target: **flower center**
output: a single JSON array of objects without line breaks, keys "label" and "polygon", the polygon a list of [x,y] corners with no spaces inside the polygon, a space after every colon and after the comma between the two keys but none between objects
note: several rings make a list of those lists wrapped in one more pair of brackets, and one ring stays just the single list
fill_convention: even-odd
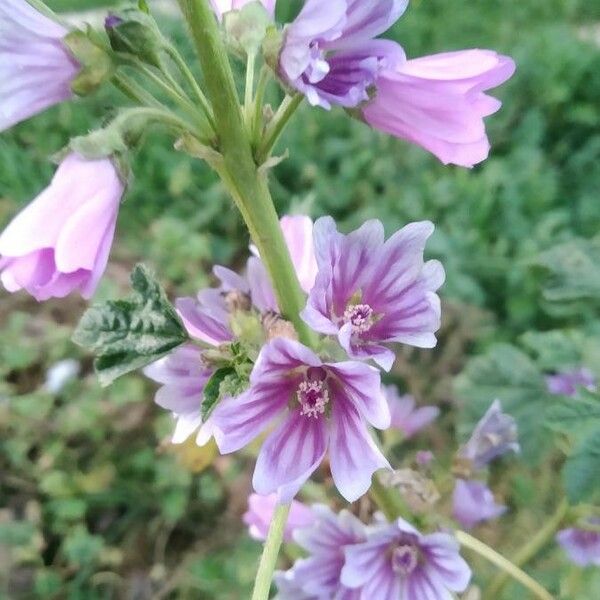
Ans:
[{"label": "flower center", "polygon": [[391,554],[391,565],[394,572],[404,577],[412,573],[417,567],[419,563],[420,555],[419,549],[416,536],[407,533],[402,535],[400,539],[393,548]]},{"label": "flower center", "polygon": [[330,70],[330,66],[325,57],[325,53],[319,46],[318,40],[310,43],[310,63],[305,71],[305,75],[309,83],[314,84],[318,83],[326,77]]},{"label": "flower center", "polygon": [[345,323],[350,323],[352,326],[352,332],[356,334],[363,333],[367,331],[371,328],[375,321],[373,309],[367,304],[349,304],[345,311],[343,318]]},{"label": "flower center", "polygon": [[305,380],[300,383],[298,387],[297,394],[298,401],[301,406],[301,414],[310,417],[316,418],[325,412],[325,408],[329,401],[329,393],[324,380]]}]

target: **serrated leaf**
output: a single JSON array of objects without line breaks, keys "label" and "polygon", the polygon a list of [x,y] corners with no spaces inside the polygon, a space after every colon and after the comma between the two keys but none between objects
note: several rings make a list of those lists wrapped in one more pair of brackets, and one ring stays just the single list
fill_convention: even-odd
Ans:
[{"label": "serrated leaf", "polygon": [[201,410],[202,419],[204,423],[213,411],[221,396],[221,385],[228,376],[235,375],[235,368],[228,366],[216,370],[205,385]]},{"label": "serrated leaf", "polygon": [[597,428],[587,437],[567,461],[563,470],[563,478],[568,497],[571,503],[575,504],[584,501],[590,501],[600,494],[600,428]]},{"label": "serrated leaf", "polygon": [[585,435],[592,429],[598,429],[600,433],[600,398],[582,389],[583,398],[565,398],[561,403],[557,404],[549,409],[546,419],[546,423],[551,429],[580,438]]},{"label": "serrated leaf", "polygon": [[94,365],[102,385],[107,385],[120,376],[153,362],[189,339],[188,335],[177,313],[159,284],[154,279],[150,272],[142,265],[137,265],[130,276],[134,292],[128,300],[111,301],[93,306],[85,312],[72,338],[75,343],[93,352],[97,356]]}]

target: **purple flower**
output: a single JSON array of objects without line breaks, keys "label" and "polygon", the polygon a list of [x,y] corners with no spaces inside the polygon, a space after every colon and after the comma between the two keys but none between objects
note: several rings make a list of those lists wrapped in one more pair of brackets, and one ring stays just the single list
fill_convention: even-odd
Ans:
[{"label": "purple flower", "polygon": [[[223,16],[228,12],[240,10],[247,4],[248,4],[257,0],[210,0],[213,9],[219,20],[222,20]],[[271,16],[273,16],[275,11],[276,0],[259,0],[260,2]]]},{"label": "purple flower", "polygon": [[[248,499],[248,510],[243,517],[244,522],[249,528],[249,535],[255,539],[264,541],[266,539],[274,511],[277,505],[277,495],[273,494],[266,496],[255,494],[251,494]],[[284,532],[284,539],[287,543],[292,540],[292,535],[295,530],[308,527],[315,521],[315,514],[311,508],[298,501],[293,500],[290,509]]]},{"label": "purple flower", "polygon": [[519,452],[520,448],[517,439],[517,426],[514,418],[507,414],[503,413],[500,401],[496,399],[476,426],[471,436],[465,445],[458,452],[459,457],[470,461],[475,469],[482,469],[496,458],[510,451]]},{"label": "purple flower", "polygon": [[332,218],[324,217],[315,222],[314,239],[319,272],[302,317],[312,328],[324,334],[337,335],[340,343],[351,358],[364,359],[373,358],[383,369],[390,370],[396,355],[381,343],[398,342],[429,348],[436,345],[435,331],[440,327],[440,301],[435,292],[444,282],[444,269],[438,261],[423,262],[424,246],[435,227],[427,221],[408,224],[384,242],[383,226],[379,220],[370,220],[357,230],[347,235],[340,235]]},{"label": "purple flower", "polygon": [[187,438],[199,428],[202,423],[201,408],[204,386],[212,374],[212,370],[203,365],[201,349],[191,344],[185,344],[168,355],[145,368],[143,372],[146,376],[162,385],[155,396],[155,401],[159,406],[172,412],[177,423],[171,441],[175,444],[183,443]]},{"label": "purple flower", "polygon": [[448,533],[437,533],[423,535],[404,520],[399,519],[394,523],[373,529],[369,534],[366,542],[345,547],[346,562],[342,571],[341,582],[348,587],[361,589],[361,599],[394,600],[402,599],[413,600],[435,600],[449,597],[449,591],[460,592],[465,590],[471,578],[471,570],[459,553],[459,543]]},{"label": "purple flower", "polygon": [[472,49],[433,55],[400,62],[380,70],[376,83],[376,95],[362,110],[362,118],[372,127],[417,144],[428,150],[446,164],[450,163],[470,167],[486,159],[490,148],[483,119],[500,109],[501,103],[483,92],[501,84],[511,77],[515,70],[515,64],[510,58],[489,50]]},{"label": "purple flower", "polygon": [[552,394],[571,396],[575,396],[580,386],[592,392],[596,390],[596,379],[593,373],[588,368],[581,368],[560,372],[554,375],[546,377],[546,381],[548,392]]},{"label": "purple flower", "polygon": [[329,0],[326,4],[320,0],[306,0],[303,9],[293,23],[286,28],[279,60],[280,75],[290,85],[305,95],[310,103],[328,109],[334,104],[346,107],[354,107],[369,98],[368,89],[375,81],[379,70],[385,66],[392,68],[404,59],[404,53],[398,45],[390,41],[373,39],[392,25],[406,9],[408,0],[376,0],[366,3],[362,0]]},{"label": "purple flower", "polygon": [[1,0],[0,5],[0,132],[56,104],[72,98],[71,83],[81,67],[70,53],[63,41],[68,32],[59,24],[43,15],[24,0]]},{"label": "purple flower", "polygon": [[[587,530],[580,528],[570,528],[559,531],[556,537],[557,541],[567,553],[571,561],[577,565],[583,567],[591,565],[600,566],[600,531]],[[590,524],[597,527],[600,526],[600,519],[590,519]]]},{"label": "purple flower", "polygon": [[0,279],[10,293],[24,288],[39,301],[55,297],[63,297],[78,290],[85,299],[93,294],[106,266],[114,234],[120,201],[124,191],[124,185],[111,158],[88,160],[72,152],[61,163],[50,185],[29,205],[18,214],[0,236]]},{"label": "purple flower", "polygon": [[301,588],[300,583],[293,570],[293,569],[286,571],[275,571],[273,579],[277,588],[278,592],[274,600],[322,600],[322,596],[310,595],[305,593]]},{"label": "purple flower", "polygon": [[479,522],[496,518],[502,515],[506,510],[505,506],[497,504],[491,491],[483,482],[478,481],[457,479],[454,490],[453,497],[453,516],[464,528],[471,528],[478,524]]},{"label": "purple flower", "polygon": [[[342,600],[358,600],[360,596],[359,592],[348,588],[339,581],[345,560],[344,549],[350,545],[365,541],[367,528],[354,515],[344,510],[337,515],[324,505],[314,505],[313,510],[316,519],[310,527],[295,530],[294,540],[310,555],[296,562],[293,567],[282,579],[284,584],[293,582],[293,591],[297,594],[305,594],[304,598],[334,598]],[[290,600],[304,597],[300,595],[295,596],[285,589],[285,585],[278,584],[281,600]]]},{"label": "purple flower", "polygon": [[434,454],[430,451],[426,450],[420,450],[415,455],[415,461],[419,467],[425,467],[425,468],[429,467],[435,458]]},{"label": "purple flower", "polygon": [[284,338],[276,338],[262,349],[250,377],[250,388],[240,396],[222,401],[211,416],[211,426],[205,433],[212,433],[222,454],[241,449],[276,421],[275,430],[269,434],[262,446],[256,464],[253,480],[254,490],[263,496],[278,491],[280,503],[289,501],[321,463],[328,448],[332,475],[338,489],[347,500],[353,501],[366,492],[370,485],[373,472],[389,465],[370,436],[365,421],[379,428],[388,428],[390,420],[389,410],[380,390],[380,374],[375,368],[358,362],[324,363],[310,350],[298,342]]},{"label": "purple flower", "polygon": [[439,408],[432,406],[426,406],[419,408],[415,408],[415,399],[410,395],[406,395],[400,396],[396,386],[391,385],[389,386],[384,386],[384,392],[390,409],[391,419],[391,427],[399,430],[403,432],[405,437],[409,438],[435,420],[439,414]]},{"label": "purple flower", "polygon": [[318,269],[314,251],[313,234],[313,223],[310,217],[298,215],[296,216],[285,216],[281,218],[280,222],[284,237],[286,241],[295,270],[303,290],[308,293],[313,287],[317,274]]}]

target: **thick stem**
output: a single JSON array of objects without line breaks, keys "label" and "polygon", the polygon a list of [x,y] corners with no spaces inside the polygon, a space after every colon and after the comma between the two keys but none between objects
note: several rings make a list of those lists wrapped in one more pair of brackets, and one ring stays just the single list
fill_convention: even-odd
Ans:
[{"label": "thick stem", "polygon": [[259,565],[252,596],[252,600],[264,600],[268,599],[271,585],[273,572],[274,572],[279,551],[283,538],[286,523],[290,508],[290,505],[282,505],[277,508],[273,516]]},{"label": "thick stem", "polygon": [[[554,513],[542,528],[516,553],[512,561],[517,567],[521,567],[535,557],[539,552],[553,537],[567,513],[569,506],[567,501],[563,499]],[[484,598],[498,598],[502,590],[508,581],[509,577],[506,573],[499,573],[485,590]]]},{"label": "thick stem", "polygon": [[[529,590],[535,597],[541,600],[554,600],[553,596],[546,591],[541,585],[510,561],[476,538],[465,532],[461,531],[456,531],[454,535],[458,542],[462,545],[472,550],[482,557],[498,567]],[[489,596],[490,600],[492,599],[496,600],[497,596]]]},{"label": "thick stem", "polygon": [[223,175],[230,191],[243,217],[270,276],[280,310],[285,317],[293,323],[302,342],[313,345],[315,336],[298,315],[305,303],[305,297],[294,270],[267,184],[266,176],[260,173],[254,160],[249,138],[243,119],[232,71],[216,20],[207,0],[178,0],[191,29],[204,74],[207,95],[212,105],[224,167]]}]

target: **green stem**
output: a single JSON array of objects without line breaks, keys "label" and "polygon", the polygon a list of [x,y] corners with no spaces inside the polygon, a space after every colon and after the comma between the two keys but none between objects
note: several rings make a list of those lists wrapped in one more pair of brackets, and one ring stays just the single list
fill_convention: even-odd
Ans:
[{"label": "green stem", "polygon": [[264,64],[260,72],[254,102],[254,113],[252,123],[252,129],[251,138],[253,147],[257,148],[262,134],[263,112],[263,106],[266,88],[270,78],[270,69]]},{"label": "green stem", "polygon": [[258,569],[253,592],[251,600],[264,600],[268,599],[271,585],[273,572],[274,572],[279,551],[283,538],[286,523],[290,508],[290,504],[277,507],[270,525],[268,535],[263,550]]},{"label": "green stem", "polygon": [[273,119],[271,124],[266,133],[265,140],[261,146],[257,158],[259,164],[265,161],[269,156],[274,147],[286,126],[293,115],[302,102],[304,98],[300,93],[293,96],[286,96]]},{"label": "green stem", "polygon": [[112,81],[113,85],[126,96],[135,102],[140,104],[157,108],[166,108],[153,96],[145,90],[136,82],[132,79],[121,73],[118,73],[113,76]]},{"label": "green stem", "polygon": [[244,112],[249,133],[251,136],[252,128],[252,124],[251,120],[252,116],[252,104],[254,92],[254,86],[255,66],[256,58],[255,54],[248,54],[247,58],[245,86],[244,105]]},{"label": "green stem", "polygon": [[398,491],[385,487],[381,482],[376,472],[372,479],[372,484],[369,490],[369,494],[386,517],[388,521],[392,522],[399,517],[405,512],[405,507]]},{"label": "green stem", "polygon": [[[458,542],[462,545],[472,550],[482,557],[498,567],[529,590],[535,597],[541,600],[554,600],[553,596],[546,591],[542,586],[509,560],[476,538],[463,531],[456,531],[454,535]],[[491,596],[488,598],[496,600],[497,596]]]},{"label": "green stem", "polygon": [[[569,506],[567,501],[563,499],[553,514],[543,527],[515,554],[513,562],[517,567],[521,567],[535,557],[539,552],[549,541],[553,537],[567,513]],[[499,573],[490,583],[485,592],[484,597],[497,599],[508,581],[508,575],[505,573]]]}]

